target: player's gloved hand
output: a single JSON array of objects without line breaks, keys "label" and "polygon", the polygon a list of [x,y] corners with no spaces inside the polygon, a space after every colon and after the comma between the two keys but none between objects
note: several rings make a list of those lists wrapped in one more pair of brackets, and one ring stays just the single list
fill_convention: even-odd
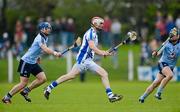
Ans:
[{"label": "player's gloved hand", "polygon": [[102,51],[103,56],[110,56],[112,54],[107,51]]},{"label": "player's gloved hand", "polygon": [[63,55],[59,52],[54,51],[53,54],[53,55],[57,57],[61,57]]},{"label": "player's gloved hand", "polygon": [[115,50],[111,52],[111,56],[112,54],[113,56],[117,54],[117,51]]},{"label": "player's gloved hand", "polygon": [[117,49],[114,48],[112,52],[111,51],[111,55],[113,55],[117,54]]},{"label": "player's gloved hand", "polygon": [[62,55],[59,51],[58,53],[58,57],[62,57]]},{"label": "player's gloved hand", "polygon": [[41,58],[39,56],[36,62],[39,64],[41,63]]},{"label": "player's gloved hand", "polygon": [[157,56],[158,52],[157,51],[153,51],[152,54],[153,57]]}]

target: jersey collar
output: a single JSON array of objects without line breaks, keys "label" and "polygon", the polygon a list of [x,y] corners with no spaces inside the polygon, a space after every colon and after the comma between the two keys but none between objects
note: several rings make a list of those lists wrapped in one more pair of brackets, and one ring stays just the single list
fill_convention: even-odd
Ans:
[{"label": "jersey collar", "polygon": [[169,41],[174,47],[176,44],[180,43],[180,38],[175,44],[171,41]]},{"label": "jersey collar", "polygon": [[46,41],[47,37],[44,33],[40,32],[40,34]]}]

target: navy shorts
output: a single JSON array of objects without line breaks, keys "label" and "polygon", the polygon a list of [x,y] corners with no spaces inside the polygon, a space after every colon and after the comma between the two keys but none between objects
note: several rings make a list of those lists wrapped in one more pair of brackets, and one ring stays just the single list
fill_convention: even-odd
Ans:
[{"label": "navy shorts", "polygon": [[[162,69],[167,66],[169,67],[169,65],[165,62],[159,62],[158,65],[159,73],[163,75],[164,76],[166,76],[162,73]],[[170,68],[173,72],[173,68],[170,67]]]},{"label": "navy shorts", "polygon": [[19,75],[25,77],[29,78],[31,73],[32,74],[35,76],[41,72],[43,71],[41,67],[40,68],[39,64],[35,63],[37,64],[31,64],[27,63],[22,60],[20,60],[18,68],[18,70],[17,71],[21,74]]}]

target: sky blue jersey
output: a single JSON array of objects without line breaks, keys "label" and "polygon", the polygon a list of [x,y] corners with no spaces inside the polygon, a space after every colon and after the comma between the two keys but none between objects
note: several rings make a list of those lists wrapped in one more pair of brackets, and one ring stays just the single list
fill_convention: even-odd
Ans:
[{"label": "sky blue jersey", "polygon": [[95,54],[93,50],[89,47],[89,45],[88,41],[90,40],[94,41],[96,47],[98,44],[98,38],[97,33],[92,27],[88,30],[87,30],[83,37],[82,45],[81,46],[78,54],[76,59],[78,64],[79,64],[83,61],[89,58],[93,59],[94,58],[94,54]]},{"label": "sky blue jersey", "polygon": [[159,61],[160,62],[166,62],[169,66],[170,68],[174,68],[180,55],[180,41],[177,41],[179,42],[174,45],[170,42],[169,41],[166,45],[165,43],[165,47],[162,53],[162,55]]},{"label": "sky blue jersey", "polygon": [[38,58],[39,56],[40,58],[40,56],[43,52],[43,51],[40,46],[43,44],[47,45],[48,37],[41,33],[39,33],[35,38],[31,46],[25,54],[21,59],[26,62],[30,64],[35,64]]}]

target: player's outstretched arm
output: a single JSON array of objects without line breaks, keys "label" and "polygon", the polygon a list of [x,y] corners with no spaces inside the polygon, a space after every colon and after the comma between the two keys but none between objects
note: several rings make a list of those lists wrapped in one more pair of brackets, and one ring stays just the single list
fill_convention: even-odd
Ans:
[{"label": "player's outstretched arm", "polygon": [[159,56],[161,53],[156,52],[158,51],[153,51],[152,54],[153,57]]},{"label": "player's outstretched arm", "polygon": [[98,49],[95,45],[94,41],[93,40],[89,40],[88,43],[90,48],[97,54],[102,56],[106,56],[111,55],[109,52]]},{"label": "player's outstretched arm", "polygon": [[44,50],[43,51],[47,53],[47,54],[51,54],[57,57],[61,57],[61,53],[59,52],[57,52],[49,48],[44,44],[43,43],[40,47]]}]

